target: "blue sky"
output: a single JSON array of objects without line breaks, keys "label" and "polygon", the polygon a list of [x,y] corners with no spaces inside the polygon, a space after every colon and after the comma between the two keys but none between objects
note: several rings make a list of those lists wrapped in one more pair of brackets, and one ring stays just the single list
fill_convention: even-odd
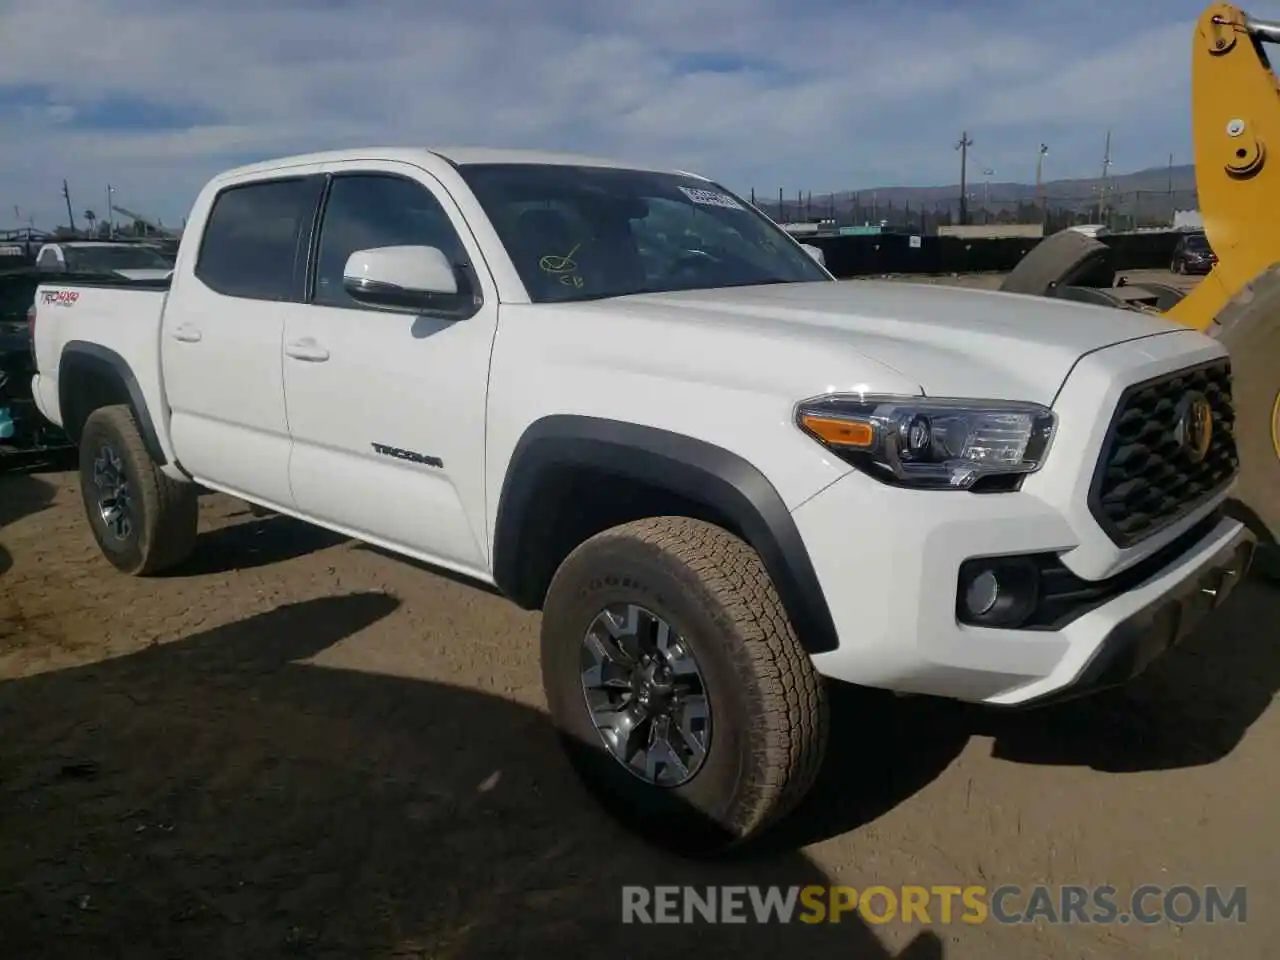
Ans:
[{"label": "blue sky", "polygon": [[[47,228],[65,220],[60,183],[69,179],[76,212],[104,207],[107,182],[122,206],[177,223],[204,179],[221,168],[266,157],[355,144],[477,144],[581,151],[698,170],[744,193],[950,183],[959,177],[955,140],[968,129],[975,169],[994,168],[996,180],[1033,180],[1037,145],[1049,143],[1046,178],[1097,175],[1107,128],[1112,127],[1115,172],[1192,160],[1188,128],[1189,56],[1199,0],[1077,0],[1072,5],[1032,0],[868,0],[377,0],[281,0],[204,4],[177,0],[0,0],[0,227],[12,225],[14,205]],[[1280,17],[1280,0],[1262,0],[1246,8],[1259,17]]]}]

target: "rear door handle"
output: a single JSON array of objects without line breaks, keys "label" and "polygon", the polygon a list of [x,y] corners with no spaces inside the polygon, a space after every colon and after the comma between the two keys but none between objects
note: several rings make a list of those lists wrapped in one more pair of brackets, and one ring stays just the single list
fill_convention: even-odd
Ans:
[{"label": "rear door handle", "polygon": [[306,338],[285,344],[285,354],[292,358],[309,362],[323,362],[329,359],[330,354],[326,349],[311,338]]},{"label": "rear door handle", "polygon": [[202,338],[202,332],[197,328],[190,324],[181,324],[172,331],[172,337],[176,340],[183,342],[192,343],[199,342]]}]

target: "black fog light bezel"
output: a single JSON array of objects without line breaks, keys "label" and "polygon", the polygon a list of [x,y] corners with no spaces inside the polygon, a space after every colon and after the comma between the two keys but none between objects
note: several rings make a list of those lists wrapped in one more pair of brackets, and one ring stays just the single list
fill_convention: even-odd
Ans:
[{"label": "black fog light bezel", "polygon": [[[1040,568],[1029,556],[971,558],[961,564],[957,583],[956,604],[957,621],[966,625],[1008,629],[1016,629],[1032,617],[1038,607],[1040,591]],[[995,576],[997,583],[997,598],[992,608],[982,614],[975,613],[968,608],[966,597],[969,590],[978,578],[989,571]]]}]

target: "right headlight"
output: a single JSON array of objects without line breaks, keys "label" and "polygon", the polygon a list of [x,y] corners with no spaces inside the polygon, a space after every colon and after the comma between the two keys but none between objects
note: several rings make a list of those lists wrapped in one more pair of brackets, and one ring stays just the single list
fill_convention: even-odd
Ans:
[{"label": "right headlight", "polygon": [[797,403],[795,418],[800,429],[857,468],[889,484],[920,489],[970,489],[984,477],[1005,476],[1011,479],[1038,470],[1046,457],[1057,419],[1051,409],[1035,403],[912,396],[831,394]]}]

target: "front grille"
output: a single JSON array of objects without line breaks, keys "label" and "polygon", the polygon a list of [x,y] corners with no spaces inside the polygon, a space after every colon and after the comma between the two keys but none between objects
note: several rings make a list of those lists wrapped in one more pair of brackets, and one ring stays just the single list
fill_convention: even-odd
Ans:
[{"label": "front grille", "polygon": [[[1238,469],[1229,360],[1220,360],[1161,376],[1128,388],[1120,398],[1103,446],[1089,495],[1089,510],[1111,540],[1121,547],[1129,547],[1188,514],[1228,484]],[[1212,437],[1204,458],[1197,462],[1181,440],[1180,421],[1185,399],[1195,391],[1205,396],[1211,409]]]}]

